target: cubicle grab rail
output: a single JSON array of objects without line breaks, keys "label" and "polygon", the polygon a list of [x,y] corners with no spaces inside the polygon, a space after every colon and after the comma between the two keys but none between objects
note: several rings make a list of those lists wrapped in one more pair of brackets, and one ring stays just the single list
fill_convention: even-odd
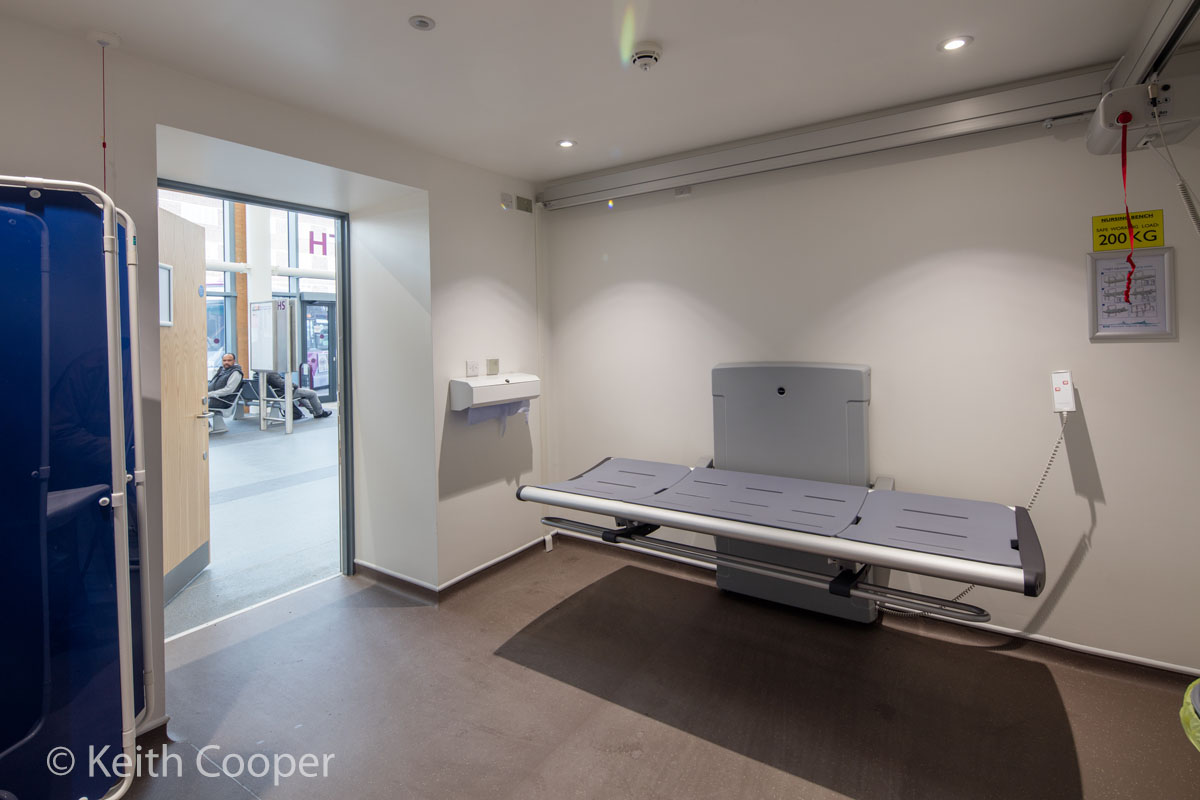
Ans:
[{"label": "cubicle grab rail", "polygon": [[[145,456],[146,452],[141,367],[140,363],[141,343],[141,329],[139,303],[137,229],[132,216],[119,207],[114,209],[125,227],[127,280],[126,285],[130,341],[130,371],[132,395],[131,401],[133,428],[134,456],[133,490],[136,500],[136,517],[139,546],[140,601],[143,637],[149,641],[146,631],[152,626],[154,603],[161,600],[153,589],[152,571],[146,568],[152,545],[150,536]],[[160,724],[164,718],[158,702],[156,669],[154,663],[155,648],[143,646],[143,691],[144,705],[141,713],[135,716],[135,727],[138,734]]]},{"label": "cubicle grab rail", "polygon": [[[627,502],[526,485],[517,490],[518,499],[574,510],[734,539],[796,551],[812,553],[848,562],[855,562],[958,581],[1036,596],[1041,590],[1044,579],[1044,565],[1036,563],[1021,567],[1007,566],[814,534],[782,529]],[[1027,545],[1033,527],[1024,508],[1016,508],[1017,526],[1023,558],[1041,562],[1041,551],[1034,534]]]}]

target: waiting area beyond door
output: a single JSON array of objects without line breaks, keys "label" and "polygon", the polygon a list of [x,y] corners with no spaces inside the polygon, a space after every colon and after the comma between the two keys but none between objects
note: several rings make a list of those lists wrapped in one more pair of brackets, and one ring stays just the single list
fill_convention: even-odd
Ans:
[{"label": "waiting area beyond door", "polygon": [[227,420],[229,431],[210,437],[210,565],[165,606],[165,633],[168,637],[339,572],[338,406],[325,404],[334,414],[322,419],[306,419],[295,422],[293,434],[287,435],[279,424],[260,431],[257,416]]}]

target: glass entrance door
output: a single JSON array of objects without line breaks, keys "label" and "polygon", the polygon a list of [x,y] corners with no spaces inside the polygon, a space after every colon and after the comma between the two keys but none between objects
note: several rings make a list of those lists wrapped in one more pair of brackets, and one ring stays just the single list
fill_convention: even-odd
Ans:
[{"label": "glass entrance door", "polygon": [[302,297],[301,307],[304,362],[307,368],[306,385],[318,392],[320,399],[324,402],[337,401],[337,389],[336,302],[332,300],[309,300]]}]

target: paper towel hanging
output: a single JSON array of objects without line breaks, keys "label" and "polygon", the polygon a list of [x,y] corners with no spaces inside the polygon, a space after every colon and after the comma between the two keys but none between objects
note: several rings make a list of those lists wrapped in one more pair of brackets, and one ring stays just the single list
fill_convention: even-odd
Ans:
[{"label": "paper towel hanging", "polygon": [[501,436],[506,432],[508,417],[521,413],[525,414],[527,424],[530,407],[530,399],[523,399],[509,402],[485,406],[477,406],[466,409],[468,425],[475,425],[485,421],[495,419],[499,420]]}]

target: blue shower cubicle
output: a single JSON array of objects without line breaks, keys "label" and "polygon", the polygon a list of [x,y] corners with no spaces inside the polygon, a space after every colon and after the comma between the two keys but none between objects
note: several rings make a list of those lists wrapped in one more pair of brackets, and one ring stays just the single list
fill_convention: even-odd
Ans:
[{"label": "blue shower cubicle", "polygon": [[[131,324],[129,249],[124,227],[104,217],[116,211],[99,192],[38,184],[0,185],[0,339],[3,344],[4,391],[0,391],[0,415],[5,436],[0,456],[6,512],[0,555],[0,584],[5,612],[0,627],[0,673],[5,685],[0,697],[0,798],[24,800],[100,799],[120,785],[112,764],[132,740],[132,722],[122,704],[131,703],[134,716],[144,711],[142,590],[140,508],[145,499],[136,462],[134,404],[140,401],[130,368],[136,355],[136,331]],[[119,297],[120,338],[110,320],[109,296]],[[105,243],[116,252],[115,264],[106,265]],[[96,756],[108,769],[90,767]]]}]

